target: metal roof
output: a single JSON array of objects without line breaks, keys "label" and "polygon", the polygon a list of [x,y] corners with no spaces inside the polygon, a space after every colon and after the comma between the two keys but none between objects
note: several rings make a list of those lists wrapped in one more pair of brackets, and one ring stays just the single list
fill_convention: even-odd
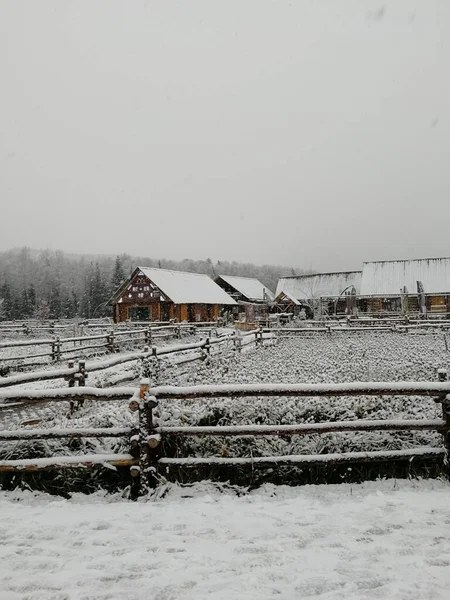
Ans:
[{"label": "metal roof", "polygon": [[450,258],[433,258],[427,259],[387,261],[365,262],[363,266],[361,288],[361,295],[370,296],[393,295],[399,295],[405,285],[409,293],[417,293],[417,280],[422,282],[426,294],[435,293],[450,293]]},{"label": "metal roof", "polygon": [[161,292],[176,304],[209,304],[234,305],[237,303],[230,296],[207,275],[154,268],[138,267],[141,272],[145,276],[158,287]]},{"label": "metal roof", "polygon": [[343,272],[319,274],[307,275],[292,277],[282,277],[278,282],[276,296],[281,292],[287,293],[299,300],[307,300],[312,299],[338,297],[348,286],[354,285],[357,294],[359,294],[361,282],[361,271],[353,271],[351,272]]},{"label": "metal roof", "polygon": [[[256,278],[252,278],[224,275],[220,275],[217,279],[221,279],[230,285],[249,300],[264,301],[262,300],[274,300],[274,294]],[[264,292],[266,293],[266,297],[264,297]]]}]

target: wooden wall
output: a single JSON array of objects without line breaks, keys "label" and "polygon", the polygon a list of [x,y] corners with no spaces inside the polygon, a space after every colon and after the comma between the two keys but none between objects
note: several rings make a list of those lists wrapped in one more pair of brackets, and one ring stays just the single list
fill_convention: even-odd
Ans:
[{"label": "wooden wall", "polygon": [[189,322],[197,322],[216,321],[220,313],[220,305],[214,305],[196,304],[188,305],[184,304],[180,305],[176,305],[172,303],[147,302],[119,303],[114,305],[114,318],[115,322],[124,322],[131,319],[131,308],[150,308],[150,321],[158,321],[162,320],[163,315],[168,315],[168,320],[174,320],[178,322],[188,321]]}]

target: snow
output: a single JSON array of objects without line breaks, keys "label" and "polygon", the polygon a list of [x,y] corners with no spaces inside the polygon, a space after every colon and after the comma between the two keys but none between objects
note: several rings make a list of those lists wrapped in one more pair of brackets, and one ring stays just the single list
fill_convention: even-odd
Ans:
[{"label": "snow", "polygon": [[32,467],[39,468],[44,468],[58,466],[58,467],[71,466],[78,466],[86,464],[94,465],[95,464],[104,464],[109,463],[112,465],[132,461],[133,457],[128,454],[93,454],[89,455],[65,456],[55,457],[39,458],[12,460],[0,460],[0,470],[19,470]]},{"label": "snow", "polygon": [[300,302],[291,294],[288,291],[284,290],[285,291],[280,291],[275,299],[276,302],[280,302],[286,298],[291,301],[294,305],[300,305]]},{"label": "snow", "polygon": [[[429,429],[435,431],[446,426],[444,419],[368,420],[357,419],[353,421],[339,421],[290,425],[251,425],[229,426],[223,425],[217,426],[163,427],[159,429],[162,433],[198,435],[219,435],[223,436],[234,435],[246,436],[267,435],[306,434],[325,432],[332,430],[336,432],[371,430],[398,430]],[[8,433],[0,431],[0,440],[4,434],[8,438]]]},{"label": "snow", "polygon": [[263,285],[260,281],[255,278],[251,278],[225,275],[221,275],[217,278],[223,280],[244,296],[249,300],[263,301],[267,299],[273,300],[274,296],[273,292]]},{"label": "snow", "polygon": [[139,267],[144,276],[156,285],[163,294],[169,298],[176,304],[185,304],[194,303],[228,305],[233,305],[237,303],[207,275],[175,271],[155,268]]},{"label": "snow", "polygon": [[404,260],[394,261],[364,262],[363,267],[361,285],[361,295],[394,295],[399,296],[405,285],[411,295],[417,294],[417,281],[422,281],[426,294],[435,293],[447,293],[450,289],[450,258],[436,258],[434,259]]},{"label": "snow", "polygon": [[358,294],[361,283],[361,270],[354,272],[346,272],[330,273],[280,278],[277,285],[276,296],[283,292],[287,292],[298,300],[305,300],[324,297],[335,297],[340,295],[347,286],[354,285]]},{"label": "snow", "polygon": [[160,386],[152,389],[152,395],[163,398],[179,398],[196,396],[201,397],[239,396],[261,396],[265,395],[302,396],[336,396],[349,394],[374,395],[433,395],[437,396],[450,393],[450,381],[442,382],[418,382],[398,381],[396,382],[363,382],[316,384],[232,384],[190,386],[186,387],[174,386]]},{"label": "snow", "polygon": [[214,465],[231,465],[235,466],[244,465],[256,465],[261,464],[266,465],[270,464],[275,466],[279,464],[306,464],[315,465],[331,463],[335,464],[339,463],[354,462],[388,461],[392,460],[407,459],[411,461],[415,458],[436,456],[437,457],[445,457],[445,452],[444,448],[434,448],[429,447],[420,449],[376,452],[366,452],[338,453],[314,455],[294,455],[251,457],[244,458],[228,457],[215,457],[209,458],[198,457],[176,458],[163,458],[159,459],[159,464],[169,467],[172,465],[181,466]]},{"label": "snow", "polygon": [[99,493],[92,496],[76,495],[69,500],[24,491],[0,493],[0,586],[3,600],[179,600],[249,600],[284,599],[363,600],[376,598],[394,600],[447,600],[450,581],[450,542],[448,534],[450,484],[439,481],[395,481],[389,480],[356,485],[308,486],[294,488],[266,486],[254,492],[237,496],[235,489],[204,484],[185,488],[171,487],[164,498],[134,503]]}]

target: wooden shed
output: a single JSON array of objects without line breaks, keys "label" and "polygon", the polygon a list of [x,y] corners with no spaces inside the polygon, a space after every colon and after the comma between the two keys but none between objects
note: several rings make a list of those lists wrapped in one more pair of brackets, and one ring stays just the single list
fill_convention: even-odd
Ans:
[{"label": "wooden shed", "polygon": [[195,322],[216,321],[219,316],[222,307],[235,306],[236,302],[207,275],[175,271],[155,268],[137,267],[131,276],[116,292],[109,302],[113,306],[114,322],[133,321],[160,321]]},{"label": "wooden shed", "polygon": [[272,302],[274,298],[274,293],[261,283],[258,279],[254,278],[224,275],[220,275],[215,278],[215,282],[228,294],[238,302],[265,303]]}]

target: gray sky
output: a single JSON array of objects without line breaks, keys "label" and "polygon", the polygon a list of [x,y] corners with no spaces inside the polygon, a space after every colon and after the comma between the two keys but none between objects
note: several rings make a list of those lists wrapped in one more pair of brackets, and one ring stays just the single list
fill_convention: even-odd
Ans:
[{"label": "gray sky", "polygon": [[0,250],[24,245],[94,253],[127,253],[176,259],[203,258],[273,263],[325,270],[358,268],[363,260],[450,256],[450,2],[446,0],[290,0],[132,0],[1,0],[0,5]]}]

